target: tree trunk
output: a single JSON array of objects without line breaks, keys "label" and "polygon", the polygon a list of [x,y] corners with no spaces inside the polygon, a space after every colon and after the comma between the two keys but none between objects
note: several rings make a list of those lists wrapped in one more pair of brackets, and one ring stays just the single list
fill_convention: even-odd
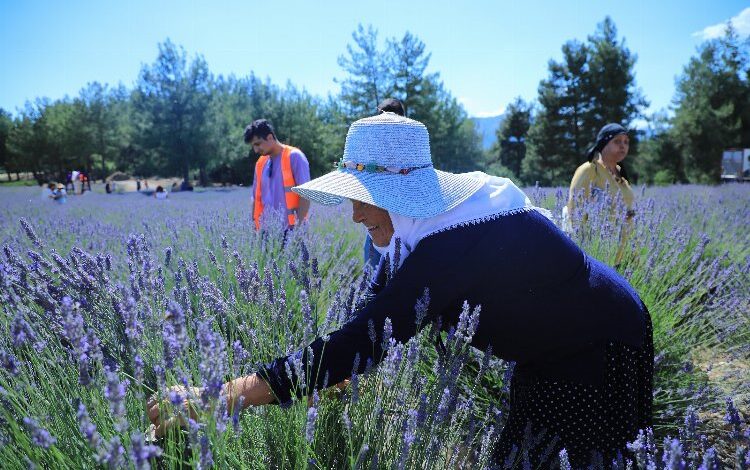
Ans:
[{"label": "tree trunk", "polygon": [[199,167],[199,174],[200,186],[205,187],[209,186],[208,185],[208,179],[206,171],[204,166]]},{"label": "tree trunk", "polygon": [[101,157],[101,163],[102,173],[101,175],[102,183],[105,183],[106,181],[106,173],[105,158],[102,152]]}]

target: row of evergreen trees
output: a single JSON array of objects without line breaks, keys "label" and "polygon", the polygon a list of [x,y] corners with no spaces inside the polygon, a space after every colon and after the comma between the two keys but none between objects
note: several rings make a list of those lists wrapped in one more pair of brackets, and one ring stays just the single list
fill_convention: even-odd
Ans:
[{"label": "row of evergreen trees", "polygon": [[720,179],[722,149],[734,147],[750,148],[750,38],[741,38],[730,24],[723,37],[705,41],[677,79],[677,91],[670,110],[645,116],[643,112],[648,103],[636,84],[633,69],[636,57],[617,36],[616,26],[607,17],[585,43],[570,40],[562,48],[563,60],[549,62],[549,77],[540,82],[537,103],[528,103],[518,98],[507,107],[504,120],[497,132],[497,140],[489,154],[490,171],[513,175],[526,184],[566,185],[576,167],[585,161],[585,154],[600,127],[608,122],[618,122],[627,127],[639,121],[648,125],[631,136],[630,157],[626,161],[632,179],[649,184],[665,184],[691,182],[712,183]]},{"label": "row of evergreen trees", "polygon": [[301,147],[309,157],[313,176],[327,172],[340,155],[349,123],[372,114],[383,97],[396,96],[406,103],[408,116],[424,122],[429,129],[435,166],[450,171],[482,170],[515,178],[525,184],[566,185],[598,130],[606,122],[619,122],[627,126],[644,119],[650,126],[632,136],[633,173],[646,183],[709,182],[719,179],[721,149],[733,146],[750,147],[750,46],[729,26],[724,37],[705,42],[680,76],[672,114],[642,115],[648,103],[636,84],[633,69],[636,58],[619,38],[613,20],[607,17],[585,43],[571,40],[562,47],[563,59],[549,62],[549,76],[540,82],[537,101],[529,104],[518,98],[508,106],[494,147],[485,153],[471,119],[443,84],[438,73],[428,71],[430,56],[423,42],[410,33],[381,42],[375,29],[359,26],[339,61],[343,74],[338,95],[316,97],[288,83],[284,88],[254,76],[214,76],[202,56],[189,59],[185,51],[168,40],[161,44],[154,64],[144,65],[132,88],[89,83],[76,97],[52,101],[41,97],[14,116],[0,108],[0,166],[9,176],[31,171],[38,180],[57,179],[71,169],[84,169],[97,179],[119,170],[138,175],[177,175],[187,179],[196,173],[204,184],[210,181],[250,184],[255,157],[241,139],[245,124],[260,116],[272,120],[282,141]]}]

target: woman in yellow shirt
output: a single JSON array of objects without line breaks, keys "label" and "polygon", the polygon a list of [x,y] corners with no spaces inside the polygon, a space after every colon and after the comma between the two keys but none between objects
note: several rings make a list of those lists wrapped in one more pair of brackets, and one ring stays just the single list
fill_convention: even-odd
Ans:
[{"label": "woman in yellow shirt", "polygon": [[[634,193],[628,181],[622,174],[622,169],[618,164],[626,158],[629,150],[629,139],[626,128],[616,123],[609,123],[598,132],[596,144],[588,150],[588,161],[577,168],[574,174],[570,187],[567,211],[571,223],[581,218],[576,215],[576,204],[587,201],[600,199],[604,193],[608,192],[613,201],[621,201],[626,210],[625,216],[626,222],[620,237],[620,245],[616,257],[616,264],[620,264],[631,218],[634,214]],[[581,219],[585,220],[585,215]]]}]

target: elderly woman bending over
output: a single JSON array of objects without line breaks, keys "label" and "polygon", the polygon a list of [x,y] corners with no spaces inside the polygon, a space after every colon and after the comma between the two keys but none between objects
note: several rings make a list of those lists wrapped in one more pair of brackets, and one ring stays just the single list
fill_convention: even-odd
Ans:
[{"label": "elderly woman bending over", "polygon": [[[237,378],[224,386],[230,408],[241,402],[243,407],[287,402],[349,377],[356,354],[360,357],[358,374],[364,372],[368,360],[377,365],[382,356],[380,342],[368,339],[368,322],[373,322],[377,331],[382,331],[386,317],[391,318],[393,337],[402,343],[417,334],[414,306],[427,287],[431,295],[426,320],[440,320],[446,328],[457,323],[463,302],[481,306],[481,319],[471,344],[482,351],[490,344],[494,355],[517,363],[511,386],[510,413],[494,454],[500,463],[516,443],[521,444],[526,424],[557,438],[557,449],[566,448],[573,466],[587,464],[593,450],[611,459],[637,436],[638,430],[651,425],[653,358],[651,322],[645,305],[630,285],[612,269],[585,254],[538,209],[510,180],[478,173],[454,174],[437,170],[432,165],[427,129],[419,122],[388,112],[352,123],[347,136],[343,157],[333,172],[293,189],[301,196],[326,205],[351,200],[353,222],[363,224],[378,250],[399,261],[396,272],[386,283],[382,261],[374,296],[350,321],[324,339],[318,339],[300,352],[305,370],[318,371],[303,390],[297,387],[295,373],[284,366],[288,357],[279,358],[249,376]],[[176,421],[160,421],[158,401],[151,401],[149,414],[161,434]],[[537,466],[540,456],[531,455],[531,464]]]}]

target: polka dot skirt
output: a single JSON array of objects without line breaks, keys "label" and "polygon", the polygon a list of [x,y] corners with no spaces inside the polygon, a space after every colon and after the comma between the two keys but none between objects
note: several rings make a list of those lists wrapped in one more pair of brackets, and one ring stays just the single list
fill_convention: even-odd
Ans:
[{"label": "polka dot skirt", "polygon": [[651,426],[652,415],[653,363],[653,341],[651,320],[647,313],[642,346],[638,349],[618,342],[608,342],[606,350],[607,369],[604,384],[592,385],[540,379],[524,379],[523,383],[511,382],[510,412],[495,453],[497,464],[502,468],[523,467],[527,458],[532,468],[557,468],[559,450],[566,448],[572,468],[586,467],[592,462],[602,462],[608,467],[619,452],[628,457],[626,443],[635,440],[639,430]]}]

